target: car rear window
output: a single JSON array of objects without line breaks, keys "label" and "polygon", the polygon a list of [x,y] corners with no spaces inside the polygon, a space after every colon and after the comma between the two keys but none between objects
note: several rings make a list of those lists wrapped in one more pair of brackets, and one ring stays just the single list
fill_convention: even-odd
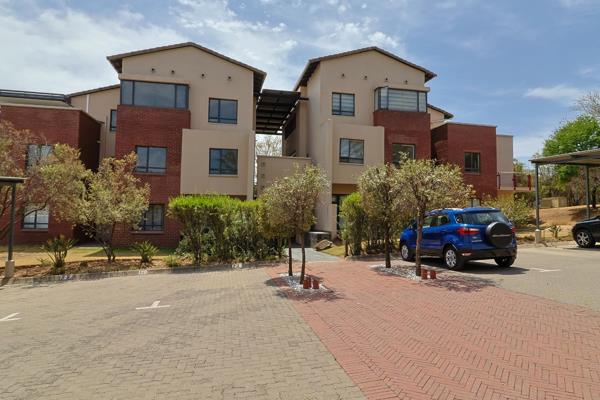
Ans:
[{"label": "car rear window", "polygon": [[501,211],[482,211],[480,212],[473,212],[461,214],[456,215],[457,224],[458,223],[477,225],[488,225],[494,222],[498,222],[509,223],[508,219],[504,215]]}]

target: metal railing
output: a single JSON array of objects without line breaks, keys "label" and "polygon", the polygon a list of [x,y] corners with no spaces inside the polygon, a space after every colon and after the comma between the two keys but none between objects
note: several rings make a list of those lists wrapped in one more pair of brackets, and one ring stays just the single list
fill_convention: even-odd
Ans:
[{"label": "metal railing", "polygon": [[532,174],[527,172],[499,171],[497,174],[497,185],[498,189],[528,191],[532,191],[534,187],[533,181]]}]

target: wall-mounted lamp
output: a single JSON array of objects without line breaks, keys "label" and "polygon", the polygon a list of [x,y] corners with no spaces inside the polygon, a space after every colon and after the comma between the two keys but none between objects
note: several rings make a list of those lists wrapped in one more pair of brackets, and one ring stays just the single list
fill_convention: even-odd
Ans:
[{"label": "wall-mounted lamp", "polygon": [[388,82],[388,78],[386,76],[385,81],[386,82]]},{"label": "wall-mounted lamp", "polygon": [[343,72],[341,75],[341,78],[345,78],[345,74]]},{"label": "wall-mounted lamp", "polygon": [[366,80],[368,79],[367,75],[364,75],[363,79]]},{"label": "wall-mounted lamp", "polygon": [[155,72],[155,68],[153,66],[151,69],[152,74],[153,73]]},{"label": "wall-mounted lamp", "polygon": [[205,74],[203,72],[201,75],[202,80],[203,79],[205,78]]},{"label": "wall-mounted lamp", "polygon": [[408,80],[405,80],[404,83],[407,84],[408,84]]},{"label": "wall-mounted lamp", "polygon": [[171,74],[175,74],[175,70],[171,70]]},{"label": "wall-mounted lamp", "polygon": [[229,81],[233,80],[232,79],[231,75],[230,77],[229,75],[227,79],[229,80],[227,81]]}]

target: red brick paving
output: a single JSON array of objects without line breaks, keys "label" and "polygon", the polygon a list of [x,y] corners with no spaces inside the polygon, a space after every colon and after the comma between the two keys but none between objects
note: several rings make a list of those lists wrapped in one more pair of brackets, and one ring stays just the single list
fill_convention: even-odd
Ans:
[{"label": "red brick paving", "polygon": [[[313,263],[308,267],[309,273],[320,276],[327,287],[334,290],[334,295],[316,298],[293,299],[294,306],[316,333],[368,399],[600,399],[600,314],[586,309],[509,291],[491,286],[489,281],[457,278],[441,274],[441,279],[424,283],[414,282],[397,276],[381,274],[367,266],[378,262]],[[273,277],[285,269],[268,271]]]}]

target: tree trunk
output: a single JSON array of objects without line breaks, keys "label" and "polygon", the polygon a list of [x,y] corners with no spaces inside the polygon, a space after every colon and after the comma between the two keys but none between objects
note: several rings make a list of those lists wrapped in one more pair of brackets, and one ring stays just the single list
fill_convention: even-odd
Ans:
[{"label": "tree trunk", "polygon": [[301,283],[304,281],[305,271],[305,247],[304,238],[304,234],[303,232],[300,236],[300,242],[301,246],[302,258],[301,273],[299,282]]},{"label": "tree trunk", "polygon": [[390,245],[390,232],[389,225],[385,227],[384,235],[384,239],[385,243],[384,242],[385,250],[385,267],[387,268],[391,268],[391,259],[390,252],[391,254]]},{"label": "tree trunk", "polygon": [[345,239],[344,242],[344,257],[348,257],[348,243]]},{"label": "tree trunk", "polygon": [[283,248],[282,238],[279,237],[275,240],[277,240],[277,248],[278,258],[281,259],[282,257],[282,246]]},{"label": "tree trunk", "polygon": [[292,239],[290,236],[288,239],[288,274],[290,277],[293,276],[292,265]]},{"label": "tree trunk", "polygon": [[422,238],[423,220],[423,216],[419,213],[417,220],[417,237],[415,253],[415,274],[420,277],[421,274],[421,250]]}]

